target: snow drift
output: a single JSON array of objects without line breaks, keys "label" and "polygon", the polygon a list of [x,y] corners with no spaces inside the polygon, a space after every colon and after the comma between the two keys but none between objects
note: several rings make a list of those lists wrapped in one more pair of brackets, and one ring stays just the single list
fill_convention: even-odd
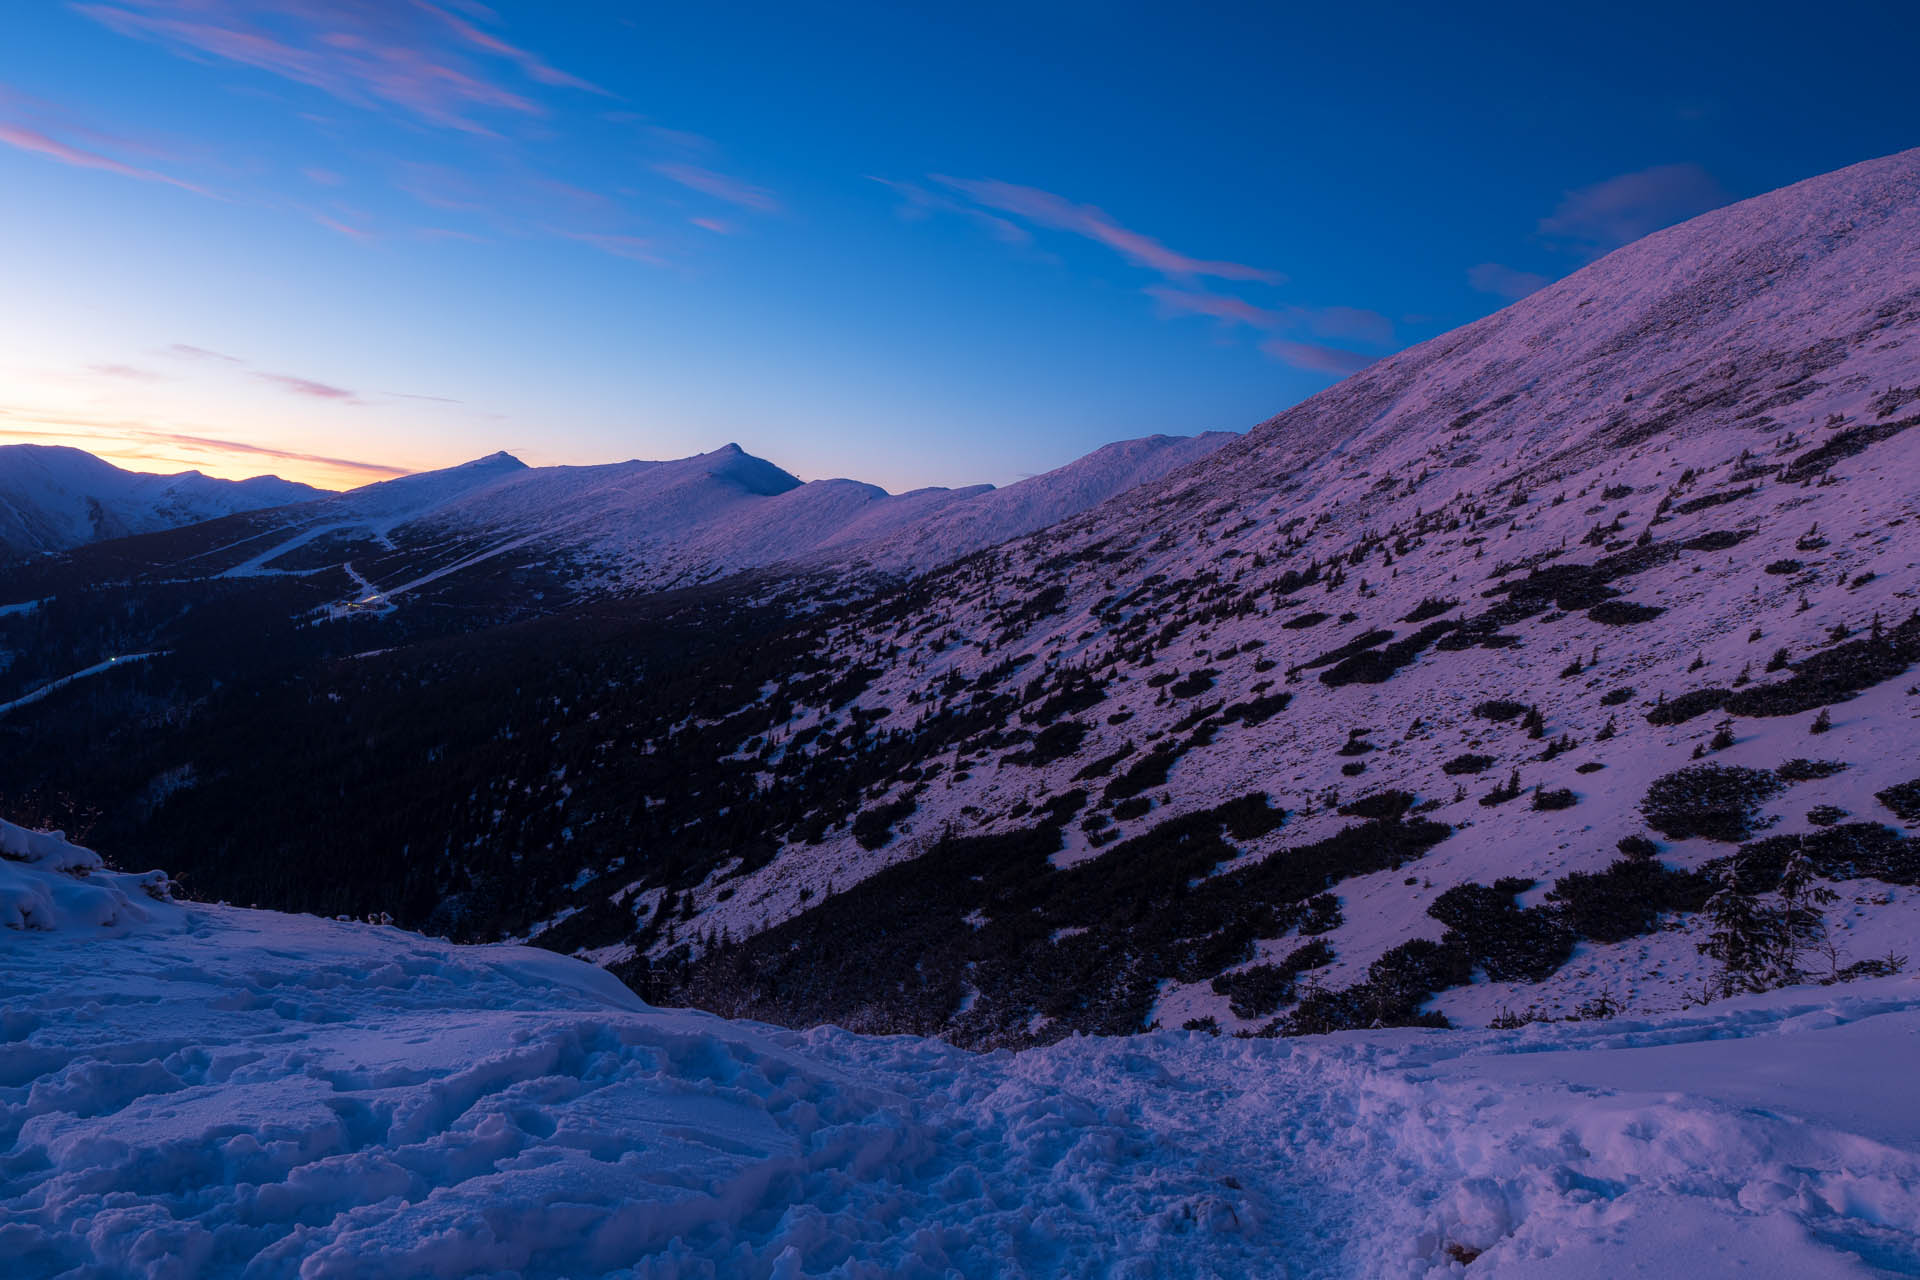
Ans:
[{"label": "snow drift", "polygon": [[[1171,1033],[976,1056],[932,1040],[786,1030],[645,1006],[601,970],[518,946],[460,948],[387,928],[164,900],[159,879],[118,877],[62,838],[0,826],[7,902],[36,901],[0,938],[0,1251],[12,1276],[843,1276],[1433,1276],[1615,1277],[1626,1274],[1876,1276],[1920,1267],[1920,1112],[1902,1070],[1920,1044],[1920,982],[1896,978],[1839,990],[1790,990],[1668,1018],[1531,1026],[1515,1032],[1378,1032],[1271,1042]],[[112,912],[74,900],[74,889],[120,890]]]}]

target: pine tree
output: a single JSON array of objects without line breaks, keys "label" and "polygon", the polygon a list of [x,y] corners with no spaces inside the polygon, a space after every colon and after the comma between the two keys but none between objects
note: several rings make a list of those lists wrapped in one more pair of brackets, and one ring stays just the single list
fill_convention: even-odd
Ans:
[{"label": "pine tree", "polygon": [[1708,940],[1698,945],[1700,951],[1720,963],[1713,983],[1719,997],[1768,990],[1782,954],[1792,955],[1782,914],[1740,888],[1736,859],[1722,873],[1719,886],[1705,908],[1710,925]]},{"label": "pine tree", "polygon": [[1806,976],[1799,963],[1802,954],[1828,951],[1828,928],[1823,908],[1837,901],[1839,895],[1827,885],[1815,879],[1813,867],[1802,851],[1796,848],[1783,869],[1779,888],[1784,954],[1776,959],[1777,985],[1801,980]]}]

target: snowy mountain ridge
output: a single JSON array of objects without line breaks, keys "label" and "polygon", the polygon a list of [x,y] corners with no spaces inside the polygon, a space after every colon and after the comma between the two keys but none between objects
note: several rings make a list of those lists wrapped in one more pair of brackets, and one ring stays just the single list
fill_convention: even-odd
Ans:
[{"label": "snowy mountain ridge", "polygon": [[259,476],[237,481],[219,479],[194,471],[163,475],[125,471],[81,450],[63,446],[17,444],[0,446],[0,554],[29,555],[56,552],[87,543],[174,528],[232,514],[317,499],[322,490],[271,476]]},{"label": "snowy mountain ridge", "polygon": [[684,459],[534,468],[503,452],[451,468],[419,473],[209,527],[197,541],[130,545],[128,556],[148,556],[163,572],[233,578],[287,576],[337,580],[343,585],[337,610],[388,612],[431,583],[439,590],[514,571],[574,595],[665,590],[711,582],[745,571],[822,572],[848,579],[911,574],[1058,521],[1206,456],[1236,437],[1223,431],[1191,437],[1154,436],[1111,444],[1063,467],[1004,487],[925,488],[897,495],[863,482],[841,479],[805,482],[734,445]]}]

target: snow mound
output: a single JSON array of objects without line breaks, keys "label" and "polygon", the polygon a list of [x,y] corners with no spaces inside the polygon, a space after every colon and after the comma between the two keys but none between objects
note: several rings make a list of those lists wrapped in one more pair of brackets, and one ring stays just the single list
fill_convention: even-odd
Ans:
[{"label": "snow mound", "polygon": [[151,903],[171,903],[169,879],[162,871],[133,874],[108,872],[98,854],[67,841],[61,833],[33,831],[0,819],[0,925],[16,930],[113,930],[152,920]]},{"label": "snow mound", "polygon": [[[645,1006],[603,971],[550,953],[506,946],[461,948],[386,928],[183,903],[148,912],[114,936],[79,928],[0,935],[0,1248],[10,1275],[403,1276],[1385,1276],[1472,1275],[1597,1277],[1636,1274],[1870,1276],[1920,1266],[1920,1109],[1900,1070],[1920,1040],[1920,983],[1900,978],[1838,990],[1793,990],[1662,1019],[1530,1026],[1516,1032],[1377,1032],[1287,1041],[1218,1039],[1184,1031],[979,1056],[918,1037],[865,1038],[830,1028],[798,1032]],[[100,879],[98,860],[63,839],[0,827],[13,877]]]}]

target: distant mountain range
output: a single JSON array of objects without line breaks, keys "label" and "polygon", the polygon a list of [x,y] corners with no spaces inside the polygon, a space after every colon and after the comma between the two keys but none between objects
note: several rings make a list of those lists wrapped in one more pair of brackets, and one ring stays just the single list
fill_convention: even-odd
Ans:
[{"label": "distant mountain range", "polygon": [[0,558],[62,551],[89,543],[170,529],[229,515],[323,497],[323,490],[268,475],[238,481],[219,479],[194,471],[165,475],[129,472],[72,447],[16,444],[0,446]]},{"label": "distant mountain range", "polygon": [[[926,488],[895,496],[874,485],[839,478],[808,483],[734,445],[684,459],[534,468],[505,452],[332,495],[268,478],[243,482],[130,475],[77,451],[17,446],[10,488],[16,510],[116,513],[59,525],[36,515],[30,527],[50,531],[19,542],[23,549],[49,552],[136,533],[169,532],[112,548],[115,572],[134,562],[173,579],[185,576],[235,578],[296,575],[316,583],[337,582],[336,607],[390,612],[424,589],[455,590],[511,565],[531,591],[565,596],[683,587],[770,565],[818,568],[830,564],[897,575],[921,570],[1049,525],[1208,455],[1237,437],[1224,431],[1191,437],[1155,436],[1112,444],[1053,471],[1004,487]],[[181,527],[216,517],[228,517],[191,533]],[[183,495],[213,494],[196,509]]]}]

